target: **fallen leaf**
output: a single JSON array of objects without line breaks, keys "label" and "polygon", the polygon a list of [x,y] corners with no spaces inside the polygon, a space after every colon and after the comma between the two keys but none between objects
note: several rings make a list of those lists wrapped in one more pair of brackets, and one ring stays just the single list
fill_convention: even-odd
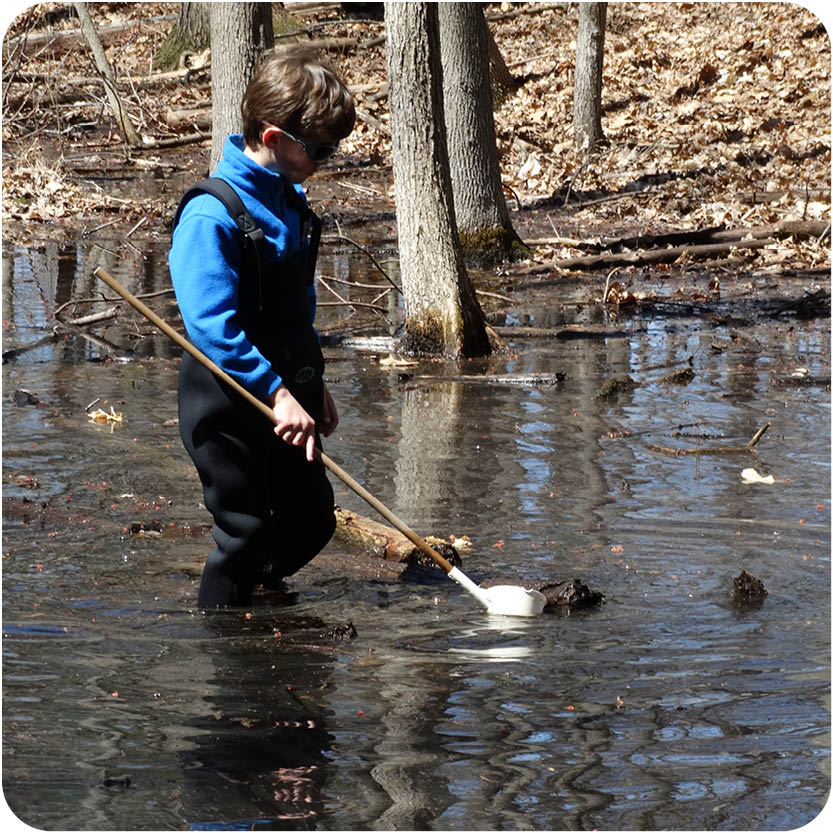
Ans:
[{"label": "fallen leaf", "polygon": [[385,367],[407,367],[416,366],[416,362],[405,359],[397,358],[391,354],[384,358],[378,361],[378,365]]},{"label": "fallen leaf", "polygon": [[90,420],[99,423],[104,423],[123,424],[123,417],[121,412],[115,412],[111,405],[109,413],[106,412],[99,408],[93,411],[88,414]]},{"label": "fallen leaf", "polygon": [[775,479],[773,475],[762,476],[753,468],[746,468],[741,473],[741,479],[744,484],[751,484],[760,483],[770,485],[775,484]]}]

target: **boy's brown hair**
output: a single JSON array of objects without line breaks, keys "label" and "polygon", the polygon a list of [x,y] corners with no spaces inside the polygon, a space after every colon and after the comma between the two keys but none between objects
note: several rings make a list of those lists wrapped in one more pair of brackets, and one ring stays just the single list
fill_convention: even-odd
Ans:
[{"label": "boy's brown hair", "polygon": [[355,124],[355,107],[353,97],[340,77],[310,49],[302,46],[286,48],[269,55],[260,66],[248,86],[241,102],[244,141],[250,148],[260,147],[263,126],[269,124],[309,139],[336,143],[349,134]]}]

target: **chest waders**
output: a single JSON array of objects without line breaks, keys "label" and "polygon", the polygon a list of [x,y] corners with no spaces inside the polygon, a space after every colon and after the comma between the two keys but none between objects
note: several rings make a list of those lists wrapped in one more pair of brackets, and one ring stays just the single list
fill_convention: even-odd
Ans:
[{"label": "chest waders", "polygon": [[[187,353],[183,356],[179,382],[179,412],[181,438],[196,466],[203,485],[205,505],[214,518],[213,536],[217,547],[207,559],[200,584],[198,606],[206,608],[249,604],[255,585],[280,586],[280,579],[293,573],[309,562],[328,542],[335,528],[333,491],[321,463],[307,463],[303,449],[290,446],[275,435],[271,423]],[[313,325],[309,294],[313,282],[322,222],[292,188],[286,188],[285,196],[301,217],[301,244],[297,254],[279,261],[269,258],[266,239],[233,187],[220,178],[209,178],[192,187],[182,198],[174,220],[175,227],[185,203],[198,194],[208,193],[220,200],[238,227],[243,255],[239,278],[237,311],[234,320],[282,378],[283,383],[316,421],[320,420],[323,403],[323,357]]]}]

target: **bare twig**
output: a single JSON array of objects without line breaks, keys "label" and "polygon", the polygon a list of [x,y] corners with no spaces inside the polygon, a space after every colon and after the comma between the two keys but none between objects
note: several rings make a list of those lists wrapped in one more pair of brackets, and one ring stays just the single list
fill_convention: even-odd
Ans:
[{"label": "bare twig", "polygon": [[62,324],[78,327],[86,326],[92,324],[99,323],[106,320],[110,320],[118,315],[119,311],[119,307],[115,306],[106,310],[66,321],[60,319]]},{"label": "bare twig", "polygon": [[388,310],[382,307],[370,303],[353,301],[338,301],[334,302],[320,302],[317,306],[342,306],[353,307],[368,308],[384,314],[388,314]]},{"label": "bare twig", "polygon": [[373,264],[391,285],[402,295],[402,290],[392,279],[379,263],[377,259],[363,246],[354,240],[343,234],[339,229],[338,235],[329,235],[322,237],[322,241],[331,242],[343,241],[349,243],[365,254],[369,258]]},{"label": "bare twig", "polygon": [[348,286],[361,289],[372,289],[370,290],[390,289],[390,287],[386,287],[378,284],[365,284],[327,275],[329,276],[324,276],[329,282],[342,284]]},{"label": "bare twig", "polygon": [[770,426],[772,422],[768,422],[758,430],[752,438],[747,445],[748,448],[753,448],[758,442],[762,436],[767,430]]},{"label": "bare twig", "polygon": [[512,299],[506,296],[497,293],[481,290],[476,289],[475,291],[478,296],[489,297],[497,299],[505,302],[510,304],[514,303]]},{"label": "bare twig", "polygon": [[[60,315],[66,308],[77,305],[101,303],[106,302],[120,304],[122,303],[121,299],[115,298],[116,299],[107,298],[103,293],[97,297],[77,298],[71,299],[63,303],[56,308],[53,314],[56,319],[61,320]],[[151,298],[170,294],[174,292],[173,288],[169,288],[139,295],[135,297],[143,299]],[[77,325],[82,322],[80,318],[73,321],[62,322],[62,323],[73,324]]]},{"label": "bare twig", "polygon": [[389,137],[391,136],[391,131],[389,127],[374,117],[364,111],[357,108],[356,111],[356,116],[366,123],[378,130],[380,132]]}]

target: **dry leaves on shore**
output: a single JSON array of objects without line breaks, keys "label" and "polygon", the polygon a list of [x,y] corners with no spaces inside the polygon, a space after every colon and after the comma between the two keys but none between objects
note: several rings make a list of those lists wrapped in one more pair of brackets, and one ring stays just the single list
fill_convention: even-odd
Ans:
[{"label": "dry leaves on shore", "polygon": [[[830,219],[830,43],[822,24],[809,10],[787,3],[618,3],[609,5],[605,49],[602,126],[609,144],[588,161],[574,151],[572,139],[572,91],[578,4],[554,3],[486,4],[488,23],[507,65],[522,85],[495,112],[503,180],[522,205],[570,206],[571,221],[589,230],[596,221],[639,225],[643,230],[767,224],[786,219]],[[6,85],[7,100],[16,106],[4,110],[4,217],[47,221],[87,212],[142,212],[142,198],[119,206],[78,176],[67,176],[67,159],[107,149],[116,166],[121,145],[101,117],[101,93],[95,83],[74,85],[78,78],[91,75],[91,59],[83,45],[71,50],[46,43],[18,63],[22,72],[39,74],[41,82]],[[311,38],[352,38],[358,46],[328,53],[356,92],[363,117],[342,148],[355,171],[379,169],[390,183],[390,150],[382,21],[347,20],[342,4],[287,4]],[[128,91],[127,105],[143,134],[159,138],[172,135],[164,113],[174,103],[179,107],[203,106],[211,99],[208,73],[190,82],[156,88],[139,83],[153,77],[153,57],[167,34],[176,3],[96,4],[97,23],[131,24],[107,40],[107,51]],[[31,35],[70,30],[78,24],[65,4],[45,3],[33,7]],[[38,135],[47,164],[33,163],[32,135]],[[206,152],[204,147],[171,154],[170,159],[192,159]],[[23,14],[7,32],[7,43],[22,31]],[[166,213],[156,205],[154,217]]]}]

